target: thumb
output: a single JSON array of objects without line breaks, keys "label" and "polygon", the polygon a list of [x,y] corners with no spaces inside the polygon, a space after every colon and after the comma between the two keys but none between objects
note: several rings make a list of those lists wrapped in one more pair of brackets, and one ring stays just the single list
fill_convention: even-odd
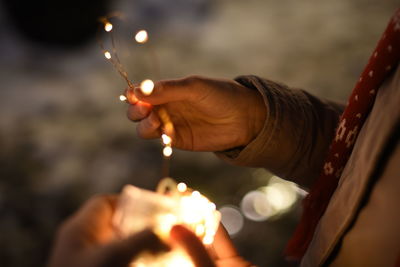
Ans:
[{"label": "thumb", "polygon": [[158,105],[165,104],[169,102],[179,101],[186,100],[195,100],[198,94],[198,90],[195,90],[201,79],[195,76],[191,76],[186,78],[173,80],[167,80],[159,81],[155,82],[153,92],[149,95],[144,94],[139,87],[134,87],[134,93],[137,98],[142,101],[149,103],[153,105]]},{"label": "thumb", "polygon": [[142,251],[147,251],[154,254],[168,251],[170,248],[165,244],[150,230],[145,230],[124,240],[115,242],[111,244],[104,247],[95,255],[94,260],[100,264],[93,264],[93,266],[110,267],[125,267],[129,265],[133,259],[139,255]]}]

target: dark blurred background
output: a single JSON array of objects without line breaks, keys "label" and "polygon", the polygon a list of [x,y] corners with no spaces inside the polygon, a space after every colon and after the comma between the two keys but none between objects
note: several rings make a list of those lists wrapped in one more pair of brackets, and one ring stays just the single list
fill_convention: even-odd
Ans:
[{"label": "dark blurred background", "polygon": [[[137,82],[143,79],[174,78],[195,74],[231,78],[241,74],[254,74],[284,82],[291,86],[305,88],[316,95],[341,101],[345,100],[388,20],[398,4],[397,0],[374,2],[365,0],[307,1],[282,0],[278,1],[252,0],[121,0],[117,1],[61,0],[57,1],[1,0],[0,6],[0,265],[17,267],[44,266],[57,225],[93,194],[118,191],[127,183],[153,190],[160,177],[161,149],[159,141],[143,141],[136,137],[134,124],[127,120],[125,114],[126,106],[117,99],[125,86],[123,81],[103,57],[95,39],[98,28],[97,17],[116,11],[123,11],[121,20],[115,27],[120,55],[132,78]],[[263,170],[230,166],[220,161],[211,153],[198,153],[175,151],[172,162],[171,173],[176,180],[185,182],[202,192],[215,202],[223,214],[223,219],[240,251],[246,258],[261,266],[285,266],[282,250],[296,223],[300,211],[298,203],[305,192],[293,184],[285,182]],[[132,41],[132,33],[141,28],[148,29],[151,38],[147,47],[139,46]],[[160,74],[154,71],[152,52],[148,49],[155,51],[160,64]]]}]

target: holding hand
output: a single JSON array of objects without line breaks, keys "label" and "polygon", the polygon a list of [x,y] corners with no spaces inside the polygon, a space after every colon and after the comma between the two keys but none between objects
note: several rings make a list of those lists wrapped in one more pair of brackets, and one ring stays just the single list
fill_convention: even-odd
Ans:
[{"label": "holding hand", "polygon": [[232,80],[214,79],[192,76],[183,79],[160,81],[155,83],[155,88],[151,95],[144,95],[139,88],[127,91],[128,100],[131,104],[128,110],[128,117],[132,120],[138,122],[137,130],[140,137],[148,139],[157,138],[161,135],[162,124],[156,110],[161,107],[166,110],[170,117],[174,126],[173,139],[173,146],[181,149],[197,151],[219,151],[240,146],[245,146],[255,138],[262,128],[266,118],[266,108],[262,98],[258,92],[247,88]]},{"label": "holding hand", "polygon": [[116,204],[116,197],[111,196],[105,197],[95,197],[88,201],[79,211],[66,221],[63,224],[58,233],[53,251],[48,266],[49,267],[126,267],[140,253],[145,250],[155,253],[165,251],[169,249],[152,231],[146,230],[124,240],[117,240],[112,225],[112,218]]},{"label": "holding hand", "polygon": [[[158,253],[164,252],[170,250],[169,246],[165,244],[150,230],[145,230],[126,239],[121,240],[116,238],[112,224],[112,220],[117,200],[115,196],[95,197],[90,200],[75,214],[64,223],[59,231],[52,254],[49,261],[48,267],[127,267],[134,258],[143,251]],[[223,227],[219,227],[212,246],[212,250],[208,252],[196,235],[186,228],[182,226],[178,225],[171,230],[170,245],[174,246],[176,245],[181,247],[188,253],[196,267],[247,267],[251,265],[240,257],[235,249]]]}]

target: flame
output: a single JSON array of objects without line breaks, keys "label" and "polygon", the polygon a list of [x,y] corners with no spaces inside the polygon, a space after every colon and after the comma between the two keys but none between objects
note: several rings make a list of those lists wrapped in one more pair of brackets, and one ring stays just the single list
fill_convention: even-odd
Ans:
[{"label": "flame", "polygon": [[140,85],[140,88],[141,90],[144,95],[149,95],[153,92],[154,86],[154,82],[151,80],[147,79],[143,81],[142,81]]},{"label": "flame", "polygon": [[104,29],[106,32],[110,32],[113,28],[113,25],[109,22],[107,22],[106,24],[105,22]]},{"label": "flame", "polygon": [[120,95],[119,97],[120,101],[124,102],[125,100],[126,102],[127,98],[125,95]]},{"label": "flame", "polygon": [[143,44],[147,42],[148,40],[148,35],[147,31],[143,30],[141,30],[136,33],[135,38],[136,42],[141,43],[139,44]]}]

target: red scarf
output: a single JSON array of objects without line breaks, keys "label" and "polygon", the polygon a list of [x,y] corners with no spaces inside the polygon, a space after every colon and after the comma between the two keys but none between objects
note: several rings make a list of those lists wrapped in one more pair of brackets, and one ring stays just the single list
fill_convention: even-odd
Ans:
[{"label": "red scarf", "polygon": [[303,204],[304,210],[300,222],[286,248],[286,253],[290,259],[300,260],[304,255],[313,237],[315,230],[329,203],[331,197],[336,189],[344,167],[351,153],[358,134],[370,112],[374,103],[377,91],[386,78],[389,76],[396,67],[400,58],[400,9],[398,9],[390,21],[370,59],[353,90],[348,102],[348,104],[340,119],[339,125],[336,131],[336,135],[331,145],[321,174],[313,186],[308,196],[304,199]]}]

